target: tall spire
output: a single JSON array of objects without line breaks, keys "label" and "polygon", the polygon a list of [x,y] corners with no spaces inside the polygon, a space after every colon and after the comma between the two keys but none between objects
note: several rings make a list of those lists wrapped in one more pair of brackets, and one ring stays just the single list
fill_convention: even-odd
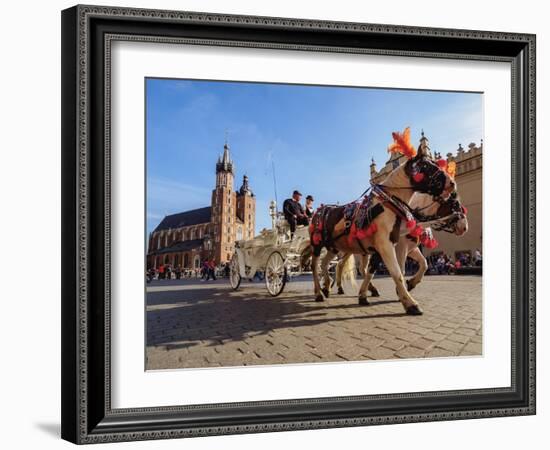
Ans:
[{"label": "tall spire", "polygon": [[371,178],[375,176],[376,176],[377,172],[376,168],[376,164],[374,158],[371,158],[370,171]]},{"label": "tall spire", "polygon": [[423,128],[421,131],[421,137],[419,141],[419,145],[417,150],[418,154],[431,157],[431,151],[429,145],[429,141],[427,137],[426,137]]},{"label": "tall spire", "polygon": [[234,169],[232,160],[231,160],[229,148],[227,142],[225,142],[223,155],[222,157],[218,159],[218,161],[216,165],[216,172],[224,171],[233,173],[233,169]]},{"label": "tall spire", "polygon": [[226,164],[231,163],[229,152],[229,147],[227,143],[227,141],[224,145],[224,151],[222,161],[222,163]]}]

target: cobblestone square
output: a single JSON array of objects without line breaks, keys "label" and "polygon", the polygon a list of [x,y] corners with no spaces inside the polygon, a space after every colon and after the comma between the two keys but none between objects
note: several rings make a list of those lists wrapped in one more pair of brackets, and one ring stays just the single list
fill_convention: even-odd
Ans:
[{"label": "cobblestone square", "polygon": [[189,368],[294,363],[300,363],[482,355],[482,279],[478,276],[427,276],[413,292],[424,311],[423,316],[407,316],[397,298],[391,278],[376,278],[375,282],[381,293],[380,297],[370,299],[371,306],[359,306],[355,295],[333,295],[323,303],[314,303],[310,277],[304,276],[288,282],[283,294],[278,297],[269,297],[262,282],[243,282],[239,291],[232,291],[226,280],[211,281],[189,280],[153,281],[147,288],[147,369]]}]

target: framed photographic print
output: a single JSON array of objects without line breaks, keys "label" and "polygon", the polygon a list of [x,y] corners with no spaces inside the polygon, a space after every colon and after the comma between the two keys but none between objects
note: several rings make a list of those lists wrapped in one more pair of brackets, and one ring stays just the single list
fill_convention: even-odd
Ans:
[{"label": "framed photographic print", "polygon": [[76,444],[535,414],[535,35],[91,6],[76,6],[62,12],[62,185],[63,189],[62,346],[62,437]]}]

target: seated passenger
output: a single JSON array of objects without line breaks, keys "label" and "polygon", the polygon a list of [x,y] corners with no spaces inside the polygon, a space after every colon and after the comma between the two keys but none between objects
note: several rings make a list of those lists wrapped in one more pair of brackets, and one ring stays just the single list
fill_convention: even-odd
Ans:
[{"label": "seated passenger", "polygon": [[306,215],[300,202],[302,195],[299,191],[295,190],[293,193],[292,198],[286,199],[283,204],[283,213],[290,226],[291,238],[293,237],[297,225],[308,225],[309,221],[307,215]]}]

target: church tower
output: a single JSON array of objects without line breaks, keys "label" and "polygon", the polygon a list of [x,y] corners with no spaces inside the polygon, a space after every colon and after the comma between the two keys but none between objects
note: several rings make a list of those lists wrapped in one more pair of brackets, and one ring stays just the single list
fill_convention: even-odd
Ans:
[{"label": "church tower", "polygon": [[255,234],[255,215],[256,199],[249,185],[249,180],[246,174],[244,175],[242,185],[237,193],[237,219],[241,222],[238,226],[237,233],[237,240],[244,239],[252,239]]},{"label": "church tower", "polygon": [[214,252],[213,256],[217,264],[227,262],[231,257],[234,251],[234,245],[236,233],[236,194],[234,190],[234,165],[230,157],[230,150],[227,141],[224,146],[223,155],[219,157],[216,166],[216,183],[215,188],[212,193],[212,211],[211,216],[213,232]]}]

